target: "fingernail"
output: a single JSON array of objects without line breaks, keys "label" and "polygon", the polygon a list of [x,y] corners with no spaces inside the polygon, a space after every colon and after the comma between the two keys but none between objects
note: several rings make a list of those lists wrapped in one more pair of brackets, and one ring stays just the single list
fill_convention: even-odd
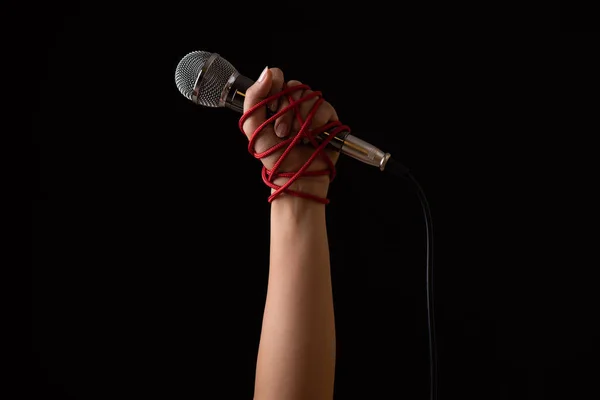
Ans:
[{"label": "fingernail", "polygon": [[258,82],[262,82],[263,81],[265,76],[268,69],[268,65],[262,72],[258,79]]},{"label": "fingernail", "polygon": [[269,107],[274,114],[277,111],[278,107],[278,103],[279,99],[277,99],[275,100],[269,104]]},{"label": "fingernail", "polygon": [[287,133],[288,127],[286,123],[280,123],[276,128],[276,135],[281,138],[286,137],[288,133],[288,131]]}]

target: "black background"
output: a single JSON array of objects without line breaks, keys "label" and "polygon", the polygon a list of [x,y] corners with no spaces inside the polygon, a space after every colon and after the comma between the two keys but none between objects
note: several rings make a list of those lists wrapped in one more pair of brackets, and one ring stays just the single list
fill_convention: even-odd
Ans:
[{"label": "black background", "polygon": [[[462,7],[360,4],[326,5],[322,2],[233,4],[175,3],[124,5],[73,2],[40,6],[26,16],[34,40],[18,49],[30,62],[17,66],[34,78],[37,90],[26,101],[32,135],[34,173],[32,207],[32,338],[19,382],[21,398],[252,398],[254,372],[268,272],[269,190],[260,179],[260,163],[250,156],[232,111],[197,107],[179,94],[173,76],[180,58],[194,49],[217,52],[254,80],[265,66],[282,68],[287,79],[298,79],[324,94],[353,133],[391,153],[412,169],[431,202],[436,240],[435,266],[440,383],[440,398],[482,399],[547,398],[552,394],[572,398],[588,394],[599,371],[593,360],[597,335],[590,312],[591,281],[578,279],[576,257],[561,260],[558,247],[533,251],[532,213],[546,212],[545,204],[526,194],[535,185],[517,181],[507,167],[531,153],[526,144],[544,134],[531,123],[516,123],[536,113],[531,83],[541,71],[527,65],[535,48],[529,40],[477,35],[477,29],[447,34],[464,21],[483,28],[494,11],[483,10],[477,21],[464,17]],[[338,347],[335,399],[428,398],[424,225],[418,200],[405,183],[352,160],[342,157],[331,189],[328,216]],[[540,252],[551,255],[553,262],[541,261]]]},{"label": "black background", "polygon": [[561,32],[570,33],[596,33],[600,32],[599,8],[597,2],[591,1],[579,0],[567,1],[563,0],[556,3],[559,11],[560,19],[560,28]]}]

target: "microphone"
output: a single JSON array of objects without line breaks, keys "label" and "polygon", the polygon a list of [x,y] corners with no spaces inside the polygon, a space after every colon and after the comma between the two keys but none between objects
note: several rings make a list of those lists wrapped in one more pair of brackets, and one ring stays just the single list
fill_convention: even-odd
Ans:
[{"label": "microphone", "polygon": [[[175,72],[175,83],[180,92],[187,98],[198,105],[209,107],[225,107],[243,114],[243,107],[246,90],[253,85],[254,81],[239,73],[236,68],[218,54],[204,51],[195,51],[187,54],[180,61]],[[406,167],[391,158],[390,153],[384,152],[375,146],[347,132],[342,132],[334,137],[328,144],[340,152],[369,165],[377,167],[382,171],[388,167],[389,171],[399,175],[404,175],[409,172]],[[330,134],[328,132],[324,132],[316,138],[322,140]]]}]

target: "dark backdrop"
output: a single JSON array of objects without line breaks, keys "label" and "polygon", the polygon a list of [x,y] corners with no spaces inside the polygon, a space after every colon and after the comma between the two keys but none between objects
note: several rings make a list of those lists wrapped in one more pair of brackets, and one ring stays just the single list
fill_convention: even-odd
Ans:
[{"label": "dark backdrop", "polygon": [[598,17],[599,8],[596,2],[581,0],[572,0],[570,1],[563,0],[556,2],[556,4],[560,16],[560,31],[563,33],[596,33],[600,32],[600,25]]},{"label": "dark backdrop", "polygon": [[[352,4],[325,7],[323,2],[255,2],[242,6],[199,2],[109,6],[100,2],[43,5],[26,14],[33,38],[23,49],[22,73],[34,77],[35,90],[26,101],[31,117],[34,175],[32,213],[32,339],[21,386],[23,398],[101,399],[112,398],[252,398],[255,363],[268,274],[269,190],[260,179],[260,163],[250,156],[231,110],[199,108],[180,95],[173,80],[178,60],[193,49],[217,52],[254,80],[265,66],[282,68],[287,79],[298,79],[323,93],[356,135],[388,151],[412,169],[431,202],[436,240],[436,295],[441,399],[534,399],[560,394],[573,398],[586,393],[599,369],[586,358],[597,334],[587,317],[585,284],[568,274],[555,275],[561,286],[548,286],[539,271],[553,268],[526,253],[535,237],[522,215],[539,206],[506,171],[532,132],[532,125],[514,123],[533,112],[529,88],[517,80],[535,46],[462,30],[461,21],[485,27],[485,17],[477,22],[463,16],[461,7]],[[427,399],[428,383],[424,226],[419,201],[404,182],[344,157],[331,188],[328,212],[338,345],[335,399]]]}]

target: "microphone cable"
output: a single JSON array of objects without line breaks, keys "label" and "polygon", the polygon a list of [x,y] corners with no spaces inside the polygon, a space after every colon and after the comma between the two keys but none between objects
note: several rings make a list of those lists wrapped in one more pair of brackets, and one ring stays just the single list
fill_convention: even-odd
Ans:
[{"label": "microphone cable", "polygon": [[430,400],[437,400],[438,388],[438,375],[437,366],[438,362],[437,347],[435,331],[434,292],[433,265],[433,232],[431,210],[427,199],[423,189],[416,179],[405,166],[392,158],[388,159],[384,170],[394,175],[405,179],[410,182],[418,197],[423,211],[426,235],[426,284],[428,335],[429,355],[430,377]]}]

